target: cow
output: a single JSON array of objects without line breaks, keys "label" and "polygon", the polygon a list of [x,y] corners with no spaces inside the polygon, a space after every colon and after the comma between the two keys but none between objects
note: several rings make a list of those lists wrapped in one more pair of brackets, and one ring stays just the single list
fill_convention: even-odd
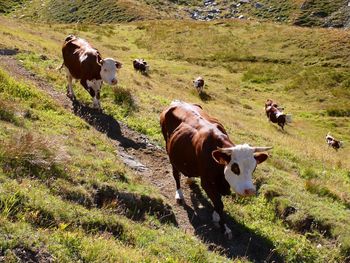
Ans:
[{"label": "cow", "polygon": [[331,147],[337,151],[342,147],[343,147],[343,142],[335,139],[334,137],[330,135],[330,132],[328,132],[328,134],[326,136],[326,141],[329,147]]},{"label": "cow", "polygon": [[279,105],[272,100],[271,99],[267,99],[267,100],[265,103],[265,112],[268,119],[270,121],[274,123],[277,123],[284,131],[284,126],[287,124],[291,123],[292,121],[291,115],[287,115],[283,113],[284,108],[279,106]]},{"label": "cow", "polygon": [[255,170],[257,165],[265,161],[268,157],[267,151],[273,147],[252,147],[247,144],[236,145],[230,140],[228,135],[222,124],[216,119],[204,112],[201,106],[180,101],[173,101],[170,106],[163,111],[160,116],[160,122],[161,128],[166,144],[166,148],[172,168],[176,186],[175,200],[180,203],[184,200],[184,198],[180,183],[180,172],[186,177],[200,177],[202,187],[213,204],[214,208],[212,219],[215,225],[221,228],[221,229],[228,238],[232,238],[232,232],[225,223],[223,215],[223,203],[220,197],[231,194],[230,187],[240,196],[251,196],[256,194],[256,188],[252,180],[252,175]]},{"label": "cow", "polygon": [[204,86],[204,80],[203,78],[199,76],[200,77],[197,77],[194,81],[193,79],[193,84],[199,94],[202,93]]},{"label": "cow", "polygon": [[147,75],[149,71],[149,66],[147,62],[142,59],[137,59],[133,60],[133,66],[136,72],[137,71],[138,71],[145,75]]},{"label": "cow", "polygon": [[88,91],[93,99],[93,107],[101,110],[100,99],[100,91],[103,81],[110,85],[116,85],[118,81],[116,73],[122,66],[122,64],[112,58],[108,58],[102,59],[100,52],[89,44],[86,40],[77,37],[73,35],[69,35],[64,41],[64,43],[62,47],[63,63],[61,67],[65,67],[68,82],[67,89],[67,96],[72,99],[76,99],[73,91],[72,82],[73,78],[80,80],[81,85]]}]

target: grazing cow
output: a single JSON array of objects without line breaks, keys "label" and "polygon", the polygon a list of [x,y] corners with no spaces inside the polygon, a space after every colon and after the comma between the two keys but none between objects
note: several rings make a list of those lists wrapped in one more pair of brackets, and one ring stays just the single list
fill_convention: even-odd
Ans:
[{"label": "grazing cow", "polygon": [[67,90],[67,96],[72,99],[76,99],[72,87],[72,79],[79,79],[81,84],[90,94],[93,99],[93,104],[94,108],[101,109],[100,102],[100,91],[103,81],[110,85],[114,85],[117,84],[117,80],[116,71],[122,67],[121,63],[111,58],[102,59],[99,51],[93,47],[86,41],[73,35],[69,35],[65,40],[62,48],[63,62],[62,67],[64,67],[66,71],[68,83]]},{"label": "grazing cow", "polygon": [[211,117],[202,110],[201,106],[180,101],[173,101],[170,106],[161,113],[160,120],[163,135],[166,142],[166,148],[173,170],[173,174],[176,184],[176,193],[175,198],[179,202],[184,199],[180,184],[180,172],[187,177],[201,177],[201,185],[214,205],[214,210],[212,217],[215,225],[219,226],[229,238],[233,237],[231,231],[224,222],[222,196],[230,194],[230,186],[238,195],[245,196],[256,195],[256,188],[253,183],[252,178],[252,174],[258,164],[266,160],[269,156],[264,151],[271,149],[273,147],[252,147],[247,144],[239,145],[233,144],[229,138],[223,126],[218,120]]},{"label": "grazing cow", "polygon": [[291,115],[287,115],[283,113],[284,108],[279,106],[278,105],[278,104],[269,99],[268,98],[265,104],[265,111],[266,115],[271,122],[276,123],[282,128],[283,131],[285,125],[292,122]]},{"label": "grazing cow", "polygon": [[329,147],[331,147],[335,149],[336,151],[343,146],[343,142],[335,139],[335,138],[330,135],[330,132],[328,132],[328,134],[326,136],[326,141]]},{"label": "grazing cow", "polygon": [[147,75],[149,71],[149,66],[147,62],[142,59],[136,59],[134,60],[133,61],[133,66],[136,71],[140,71],[143,74]]},{"label": "grazing cow", "polygon": [[198,93],[202,93],[204,86],[204,79],[201,77],[197,77],[193,82],[194,86],[197,90]]}]

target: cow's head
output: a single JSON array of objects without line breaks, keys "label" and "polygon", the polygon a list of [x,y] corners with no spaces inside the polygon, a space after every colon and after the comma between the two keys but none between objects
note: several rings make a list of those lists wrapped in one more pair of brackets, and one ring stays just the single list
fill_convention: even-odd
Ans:
[{"label": "cow's head", "polygon": [[219,148],[212,152],[212,156],[216,162],[225,166],[224,170],[225,178],[230,185],[233,190],[238,194],[242,196],[246,196],[255,195],[256,192],[256,188],[253,183],[252,179],[252,175],[256,168],[257,164],[264,162],[268,157],[267,153],[263,152],[273,148],[271,147],[252,147],[247,144],[242,145],[237,145],[233,147],[229,148]]},{"label": "cow's head", "polygon": [[122,67],[122,64],[119,62],[111,58],[106,58],[104,59],[103,59],[98,62],[101,67],[101,69],[100,74],[103,81],[110,85],[114,85],[118,82],[116,73],[118,72],[116,71]]}]

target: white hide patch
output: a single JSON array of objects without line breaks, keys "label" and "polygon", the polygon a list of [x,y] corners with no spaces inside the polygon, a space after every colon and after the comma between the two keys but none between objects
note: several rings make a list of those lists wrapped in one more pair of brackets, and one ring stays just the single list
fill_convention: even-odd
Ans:
[{"label": "white hide patch", "polygon": [[95,92],[96,94],[99,90],[100,91],[102,84],[102,80],[98,80],[95,79],[91,80],[87,80],[87,83],[88,87],[92,88]]},{"label": "white hide patch", "polygon": [[183,194],[182,189],[178,189],[176,190],[175,199],[178,200],[183,200],[184,199],[184,195]]},{"label": "white hide patch", "polygon": [[[255,189],[252,179],[252,174],[257,164],[257,163],[254,157],[254,149],[247,144],[243,145],[236,145],[235,147],[229,148],[232,150],[230,163],[225,166],[224,172],[226,181],[228,182],[233,190],[240,195],[245,195],[244,191],[247,189]],[[231,169],[233,163],[237,163],[239,167],[240,173],[239,175],[236,175]]]},{"label": "white hide patch", "polygon": [[81,63],[86,60],[87,56],[86,54],[82,54],[84,55],[80,55],[79,58],[80,63]]}]

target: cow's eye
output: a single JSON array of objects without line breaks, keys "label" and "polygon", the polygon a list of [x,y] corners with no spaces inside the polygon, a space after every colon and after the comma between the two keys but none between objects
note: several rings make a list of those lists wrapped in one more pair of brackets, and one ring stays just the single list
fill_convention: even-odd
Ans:
[{"label": "cow's eye", "polygon": [[232,172],[236,174],[237,175],[241,174],[240,173],[239,165],[237,163],[233,163],[231,167]]},{"label": "cow's eye", "polygon": [[107,69],[104,69],[104,72],[107,72]]}]

